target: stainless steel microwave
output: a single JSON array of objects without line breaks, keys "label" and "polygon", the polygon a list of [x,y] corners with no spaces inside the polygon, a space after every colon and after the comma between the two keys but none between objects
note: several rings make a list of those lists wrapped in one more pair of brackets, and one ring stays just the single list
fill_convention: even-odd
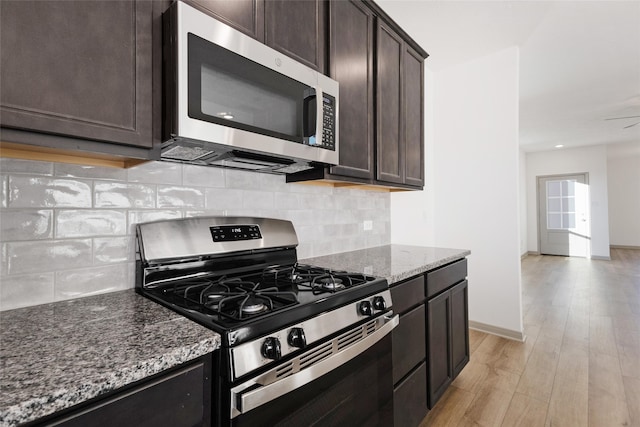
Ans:
[{"label": "stainless steel microwave", "polygon": [[337,82],[178,0],[164,13],[164,43],[163,66],[165,112],[164,133],[161,155],[162,160],[245,169],[276,173],[291,173],[322,164],[337,164],[339,151],[338,118],[339,99]]}]

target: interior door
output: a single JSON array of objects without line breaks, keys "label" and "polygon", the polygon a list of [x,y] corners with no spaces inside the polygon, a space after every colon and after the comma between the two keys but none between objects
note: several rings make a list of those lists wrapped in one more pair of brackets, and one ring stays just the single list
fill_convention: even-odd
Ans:
[{"label": "interior door", "polygon": [[589,187],[587,174],[576,174],[574,175],[566,175],[538,177],[538,201],[539,245],[541,254],[569,256],[590,257]]}]

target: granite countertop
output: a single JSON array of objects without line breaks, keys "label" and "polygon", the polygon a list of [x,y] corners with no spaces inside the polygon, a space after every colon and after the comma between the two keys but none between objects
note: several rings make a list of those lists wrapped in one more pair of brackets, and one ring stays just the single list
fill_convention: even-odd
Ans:
[{"label": "granite countertop", "polygon": [[48,304],[0,312],[0,426],[10,426],[30,421],[66,408],[194,359],[213,351],[220,346],[220,335],[189,320],[130,290]]},{"label": "granite countertop", "polygon": [[340,270],[363,273],[369,275],[386,278],[388,282],[392,284],[436,268],[451,262],[465,257],[470,254],[470,250],[402,245],[394,244],[300,260],[300,263],[310,264]]}]

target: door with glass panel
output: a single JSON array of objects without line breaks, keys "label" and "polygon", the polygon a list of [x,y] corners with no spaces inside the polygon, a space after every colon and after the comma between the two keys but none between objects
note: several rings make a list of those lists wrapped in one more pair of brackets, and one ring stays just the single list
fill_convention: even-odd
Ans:
[{"label": "door with glass panel", "polygon": [[586,257],[590,256],[589,186],[587,174],[577,174],[573,175],[566,175],[538,177],[538,200],[539,246],[541,254]]}]

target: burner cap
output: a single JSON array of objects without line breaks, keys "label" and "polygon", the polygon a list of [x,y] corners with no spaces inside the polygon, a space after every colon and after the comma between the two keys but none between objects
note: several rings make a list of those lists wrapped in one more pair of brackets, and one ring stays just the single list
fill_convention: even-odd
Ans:
[{"label": "burner cap", "polygon": [[330,277],[328,278],[323,278],[318,281],[321,285],[323,289],[332,290],[338,290],[346,288],[341,279],[337,278]]},{"label": "burner cap", "polygon": [[210,301],[218,301],[223,298],[225,296],[219,293],[210,293],[206,295],[206,298]]},{"label": "burner cap", "polygon": [[268,310],[267,305],[255,298],[248,298],[241,307],[242,314],[256,314]]}]

